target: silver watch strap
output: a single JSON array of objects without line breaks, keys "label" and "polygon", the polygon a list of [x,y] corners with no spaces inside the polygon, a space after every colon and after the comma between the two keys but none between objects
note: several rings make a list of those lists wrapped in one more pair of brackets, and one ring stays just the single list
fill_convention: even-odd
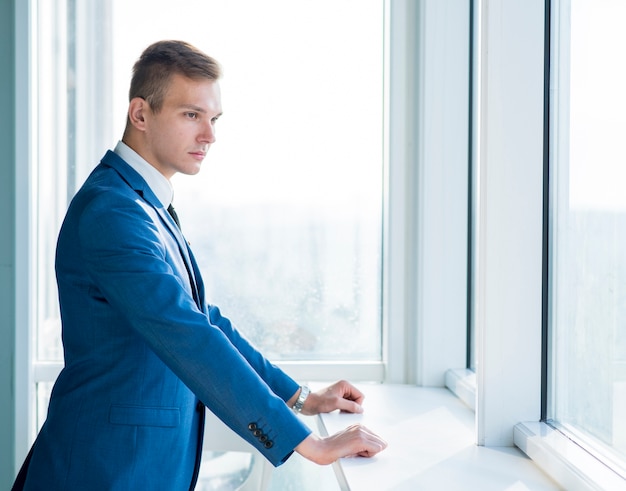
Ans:
[{"label": "silver watch strap", "polygon": [[292,409],[297,413],[300,413],[305,402],[309,394],[310,394],[310,390],[308,386],[304,385],[302,387],[301,385],[301,390],[299,395]]}]

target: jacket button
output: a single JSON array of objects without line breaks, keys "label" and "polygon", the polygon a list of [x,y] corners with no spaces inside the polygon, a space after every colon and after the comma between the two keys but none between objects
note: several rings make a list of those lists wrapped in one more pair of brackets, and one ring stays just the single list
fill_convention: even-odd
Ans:
[{"label": "jacket button", "polygon": [[269,449],[273,447],[273,442],[272,440],[268,440],[264,443],[264,447],[267,449]]},{"label": "jacket button", "polygon": [[263,434],[262,430],[258,429],[256,429],[253,433],[253,434],[255,437],[259,437],[263,435]]},{"label": "jacket button", "polygon": [[268,440],[268,436],[264,434],[259,437],[259,441],[262,443],[266,442]]},{"label": "jacket button", "polygon": [[257,428],[257,424],[253,422],[248,425],[248,429],[251,431],[255,431]]}]

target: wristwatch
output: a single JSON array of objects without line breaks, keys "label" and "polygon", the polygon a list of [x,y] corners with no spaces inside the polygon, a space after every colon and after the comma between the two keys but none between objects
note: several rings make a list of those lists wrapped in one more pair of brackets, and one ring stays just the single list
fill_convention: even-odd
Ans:
[{"label": "wristwatch", "polygon": [[310,393],[310,390],[308,386],[304,385],[302,387],[301,385],[301,390],[299,395],[293,407],[292,408],[296,413],[300,413],[305,402],[307,398]]}]

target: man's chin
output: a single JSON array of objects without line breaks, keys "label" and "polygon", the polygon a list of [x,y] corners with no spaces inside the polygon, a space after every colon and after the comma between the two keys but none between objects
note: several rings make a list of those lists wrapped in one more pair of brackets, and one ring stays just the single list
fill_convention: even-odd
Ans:
[{"label": "man's chin", "polygon": [[193,176],[199,174],[200,171],[202,167],[201,163],[198,163],[193,166],[189,166],[189,167],[182,170],[179,172],[185,175]]}]

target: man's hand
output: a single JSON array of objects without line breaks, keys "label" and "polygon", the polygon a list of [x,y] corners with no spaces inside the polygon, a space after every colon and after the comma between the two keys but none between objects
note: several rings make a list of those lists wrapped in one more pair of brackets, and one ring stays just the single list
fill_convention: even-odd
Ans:
[{"label": "man's hand", "polygon": [[362,425],[357,424],[349,427],[342,431],[328,437],[322,438],[312,434],[303,440],[294,450],[304,457],[318,464],[323,465],[331,464],[340,458],[357,456],[368,457],[372,457],[387,447],[387,443],[378,436]]},{"label": "man's hand", "polygon": [[[348,382],[342,380],[326,388],[310,394],[307,398],[302,408],[302,414],[308,415],[312,415],[331,412],[337,409],[346,412],[355,413],[359,413],[363,412],[362,404],[365,397],[358,389]],[[294,396],[297,398],[299,392]]]}]

